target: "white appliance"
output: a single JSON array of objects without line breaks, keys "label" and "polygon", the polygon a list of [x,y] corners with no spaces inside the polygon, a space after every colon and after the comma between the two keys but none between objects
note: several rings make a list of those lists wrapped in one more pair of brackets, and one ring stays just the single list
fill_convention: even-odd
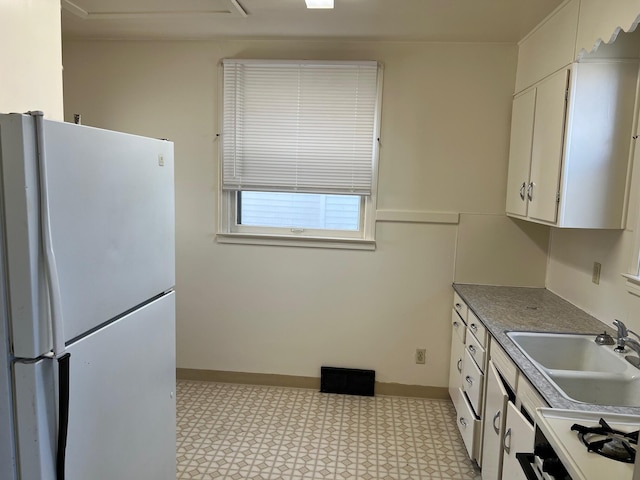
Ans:
[{"label": "white appliance", "polygon": [[[589,452],[577,432],[572,430],[572,426],[576,424],[592,427],[597,427],[602,417],[612,429],[628,433],[636,431],[640,428],[640,416],[619,414],[545,408],[541,408],[536,410],[536,433],[534,454],[530,456],[533,461],[531,470],[535,473],[534,479],[555,480],[600,480],[608,478],[619,480],[632,480],[634,465],[610,459],[593,452]],[[557,474],[559,462],[562,466],[563,474]],[[552,468],[545,470],[546,463]]]},{"label": "white appliance", "polygon": [[27,115],[0,115],[0,340],[0,478],[4,480],[175,480],[175,268],[173,158],[173,143],[71,124],[44,120],[38,111]]}]

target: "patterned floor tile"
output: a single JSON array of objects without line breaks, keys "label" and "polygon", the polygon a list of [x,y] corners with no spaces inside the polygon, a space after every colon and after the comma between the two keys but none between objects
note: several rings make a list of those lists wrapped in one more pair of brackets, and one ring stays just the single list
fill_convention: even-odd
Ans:
[{"label": "patterned floor tile", "polygon": [[186,480],[434,480],[439,479],[480,480],[479,471],[468,458],[455,425],[456,418],[452,403],[447,401],[384,396],[364,397],[324,394],[312,390],[188,381],[177,381],[177,480]]}]

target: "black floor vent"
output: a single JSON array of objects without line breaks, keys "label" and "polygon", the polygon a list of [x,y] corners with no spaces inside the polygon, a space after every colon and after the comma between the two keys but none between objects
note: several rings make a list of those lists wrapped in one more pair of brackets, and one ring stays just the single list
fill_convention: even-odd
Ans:
[{"label": "black floor vent", "polygon": [[321,387],[320,391],[324,393],[334,393],[355,395],[368,396],[374,396],[375,370],[366,370],[342,368],[330,367],[321,367]]}]

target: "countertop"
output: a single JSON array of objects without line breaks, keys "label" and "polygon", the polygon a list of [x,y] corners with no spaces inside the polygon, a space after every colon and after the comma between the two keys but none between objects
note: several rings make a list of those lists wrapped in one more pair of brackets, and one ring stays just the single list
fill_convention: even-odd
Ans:
[{"label": "countertop", "polygon": [[543,288],[507,287],[463,284],[454,284],[453,287],[527,378],[532,385],[552,408],[631,414],[640,415],[640,407],[622,407],[595,405],[572,401],[561,395],[518,348],[506,334],[510,331],[528,331],[566,333],[586,333],[596,335],[606,330],[615,338],[614,329],[549,291]]}]

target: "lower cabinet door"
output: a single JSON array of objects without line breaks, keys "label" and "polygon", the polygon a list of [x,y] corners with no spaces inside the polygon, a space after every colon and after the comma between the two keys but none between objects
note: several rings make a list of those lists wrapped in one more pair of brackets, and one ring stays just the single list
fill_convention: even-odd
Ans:
[{"label": "lower cabinet door", "polygon": [[505,428],[505,432],[503,438],[503,448],[504,454],[502,471],[504,480],[528,480],[516,457],[516,453],[529,453],[533,452],[534,444],[535,429],[510,401],[507,406],[507,415]]},{"label": "lower cabinet door", "polygon": [[[463,358],[465,353],[465,347],[464,342],[456,330],[455,324],[453,327],[451,347],[450,367],[449,376],[449,392],[453,402],[456,404],[456,398],[462,383]],[[465,328],[463,324],[461,328]],[[457,318],[457,314],[454,314]]]},{"label": "lower cabinet door", "polygon": [[485,411],[483,435],[482,468],[482,480],[501,480],[502,476],[503,446],[503,437],[505,430],[506,411],[508,400],[508,395],[496,368],[491,360],[487,370],[487,378],[485,402]]}]

